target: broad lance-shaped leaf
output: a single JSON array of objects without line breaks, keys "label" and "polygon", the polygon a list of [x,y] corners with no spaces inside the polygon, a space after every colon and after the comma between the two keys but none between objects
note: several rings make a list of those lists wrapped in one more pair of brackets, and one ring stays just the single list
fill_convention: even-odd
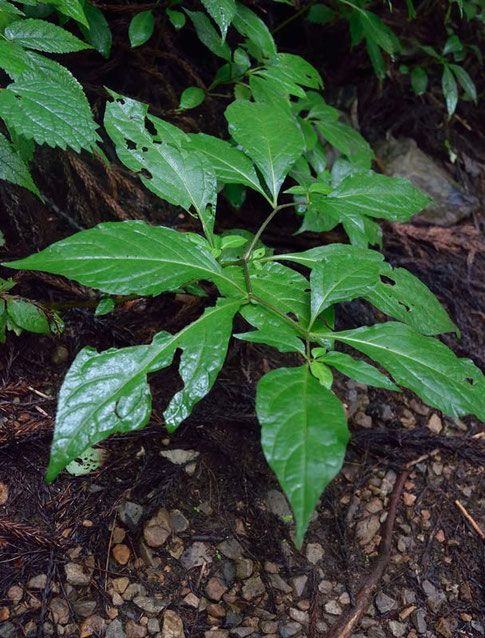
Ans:
[{"label": "broad lance-shaped leaf", "polygon": [[361,360],[357,360],[347,354],[337,351],[330,351],[317,359],[335,368],[344,374],[360,383],[372,386],[400,392],[400,390],[392,381],[373,366]]},{"label": "broad lance-shaped leaf", "polygon": [[392,221],[406,221],[414,214],[420,212],[430,201],[427,195],[415,188],[409,180],[403,178],[389,177],[372,172],[365,173],[361,172],[345,178],[334,191],[326,197],[321,199],[322,211],[337,214],[354,214],[382,218]]},{"label": "broad lance-shaped leaf", "polygon": [[325,117],[324,119],[316,121],[316,125],[319,131],[328,142],[347,156],[353,164],[364,169],[369,169],[374,156],[372,149],[365,139],[356,130],[342,122],[337,121],[333,117],[329,118]]},{"label": "broad lance-shaped leaf", "polygon": [[251,48],[250,52],[259,58],[264,57],[272,58],[277,55],[277,49],[273,38],[268,28],[261,18],[244,4],[237,2],[237,12],[233,20],[233,24],[236,30],[248,39]]},{"label": "broad lance-shaped leaf", "polygon": [[228,28],[236,14],[236,4],[235,0],[202,0],[202,3],[210,15],[219,27],[223,40],[225,40]]},{"label": "broad lance-shaped leaf", "polygon": [[407,270],[399,268],[393,270],[389,264],[384,263],[380,265],[380,274],[389,280],[389,283],[381,278],[375,286],[371,288],[362,296],[383,312],[411,326],[419,332],[425,335],[434,335],[449,332],[459,333],[458,329],[434,295],[425,284]]},{"label": "broad lance-shaped leaf", "polygon": [[303,152],[305,147],[305,140],[295,117],[283,108],[279,108],[277,104],[256,103],[242,100],[235,100],[225,111],[226,118],[229,123],[229,131],[237,143],[241,145],[260,170],[275,202],[284,179],[293,165]]},{"label": "broad lance-shaped leaf", "polygon": [[26,188],[40,197],[39,192],[33,181],[28,169],[21,156],[6,138],[0,132],[0,179],[2,179]]},{"label": "broad lance-shaped leaf", "polygon": [[183,149],[179,146],[186,137],[182,131],[177,135],[178,129],[156,118],[149,119],[157,130],[157,136],[152,136],[145,128],[146,105],[110,92],[115,100],[107,104],[104,122],[105,128],[115,144],[119,158],[130,169],[140,173],[147,170],[149,177],[141,175],[141,181],[151,190],[171,204],[180,206],[188,211],[192,206],[201,215],[205,214],[206,207],[215,205],[217,190],[216,175],[210,162],[204,154],[196,150]]},{"label": "broad lance-shaped leaf", "polygon": [[[171,426],[175,427],[189,414],[193,405],[209,391],[224,360],[233,317],[240,303],[235,300],[220,300],[217,306],[207,309],[201,317],[175,335],[163,331],[155,336],[151,344],[118,349],[110,349],[100,353],[92,348],[85,348],[79,352],[66,376],[60,391],[55,429],[47,478],[51,482],[64,467],[87,448],[117,432],[127,432],[144,426],[150,417],[151,409],[151,395],[147,380],[147,374],[169,366],[178,347],[184,348],[180,369],[187,383],[183,392],[184,408],[171,415]],[[213,336],[214,326],[219,326]]]},{"label": "broad lance-shaped leaf", "polygon": [[380,253],[376,251],[360,247],[344,244],[335,243],[316,247],[303,252],[280,254],[272,258],[279,261],[291,261],[305,266],[312,269],[321,264],[331,263],[334,259],[338,260],[348,257],[360,263],[368,262],[371,263],[378,263],[384,261],[384,256]]},{"label": "broad lance-shaped leaf", "polygon": [[311,313],[313,321],[326,308],[335,303],[351,300],[364,295],[368,288],[377,284],[379,280],[379,270],[380,262],[363,259],[359,260],[352,256],[343,256],[329,259],[327,263],[319,264],[313,268],[310,276],[311,292]]},{"label": "broad lance-shaped leaf", "polygon": [[397,321],[324,335],[347,344],[365,354],[376,361],[389,371],[397,383],[413,391],[427,403],[451,416],[474,414],[481,420],[485,420],[485,377],[470,359],[459,359],[446,345],[434,338],[422,336],[410,327]]},{"label": "broad lance-shaped leaf", "polygon": [[244,333],[234,334],[236,338],[250,342],[265,344],[274,347],[280,352],[298,352],[303,355],[305,354],[305,345],[294,330],[282,323],[278,326],[274,326],[269,323],[270,319],[263,328]]},{"label": "broad lance-shaped leaf", "polygon": [[188,151],[192,148],[205,154],[209,160],[216,174],[218,180],[226,184],[244,184],[256,190],[264,195],[265,194],[253,165],[249,158],[240,150],[230,145],[230,143],[214,136],[199,133],[197,134],[189,134],[190,143],[184,144]]},{"label": "broad lance-shaped leaf", "polygon": [[26,71],[16,78],[16,81],[0,92],[0,116],[19,134],[29,139],[33,139],[39,144],[47,144],[53,147],[58,146],[64,149],[69,146],[78,152],[82,149],[92,150],[100,139],[96,132],[98,127],[94,120],[87,100],[81,86],[68,70],[61,65],[30,50],[27,54],[33,69]]},{"label": "broad lance-shaped leaf", "polygon": [[66,30],[45,20],[31,18],[17,21],[7,26],[3,35],[9,40],[15,42],[23,47],[45,52],[56,53],[68,53],[93,48]]},{"label": "broad lance-shaped leaf", "polygon": [[193,24],[199,39],[213,54],[226,60],[231,62],[231,50],[228,44],[218,34],[211,21],[204,12],[191,11],[188,9],[184,9],[185,12],[189,17]]},{"label": "broad lance-shaped leaf", "polygon": [[306,366],[294,368],[281,368],[267,373],[258,384],[256,404],[258,419],[262,427],[262,446],[266,459],[276,475],[293,509],[296,525],[296,542],[299,547],[316,503],[323,490],[339,471],[342,465],[349,436],[344,409],[341,403],[331,391],[323,387]]},{"label": "broad lance-shaped leaf", "polygon": [[169,228],[150,226],[141,221],[105,222],[91,229],[77,233],[48,247],[42,251],[24,259],[4,264],[11,268],[43,271],[65,276],[78,282],[110,294],[127,294],[156,295],[169,290],[173,290],[194,279],[205,279],[225,282],[230,290],[236,285],[226,277],[220,266],[204,247],[191,241],[187,236]]},{"label": "broad lance-shaped leaf", "polygon": [[180,360],[179,371],[184,383],[184,388],[174,396],[164,414],[167,429],[172,432],[189,416],[195,403],[205,396],[211,389],[225,359],[229,340],[231,336],[233,318],[240,305],[240,301],[228,300],[222,300],[217,306],[207,309],[192,329],[193,324],[186,329],[181,331],[177,337],[177,347],[183,350]]}]

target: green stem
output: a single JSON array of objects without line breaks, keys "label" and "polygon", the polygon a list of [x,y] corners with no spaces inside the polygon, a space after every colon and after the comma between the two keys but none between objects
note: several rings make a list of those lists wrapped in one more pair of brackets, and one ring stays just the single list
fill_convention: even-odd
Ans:
[{"label": "green stem", "polygon": [[268,225],[279,211],[283,209],[295,206],[294,202],[290,203],[284,204],[275,207],[262,224],[256,233],[243,258],[244,261],[249,261],[252,252],[257,242]]},{"label": "green stem", "polygon": [[274,34],[283,29],[303,15],[316,3],[316,0],[312,0],[310,3],[301,8],[288,18],[275,27],[270,33]]}]

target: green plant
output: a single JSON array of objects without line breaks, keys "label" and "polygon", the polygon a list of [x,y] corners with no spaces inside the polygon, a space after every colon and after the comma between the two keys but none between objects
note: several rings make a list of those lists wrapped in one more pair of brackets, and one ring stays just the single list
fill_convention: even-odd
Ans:
[{"label": "green plant", "polygon": [[[62,385],[47,477],[49,481],[86,450],[115,432],[127,432],[144,426],[150,418],[151,399],[147,376],[171,365],[180,349],[179,371],[184,387],[172,397],[164,413],[166,428],[172,433],[211,389],[224,362],[238,314],[249,328],[234,335],[237,339],[269,345],[289,355],[289,366],[267,372],[258,383],[256,410],[262,429],[262,448],[292,506],[296,523],[296,542],[300,545],[317,499],[341,467],[349,435],[344,407],[332,390],[332,368],[360,382],[390,390],[410,389],[431,405],[454,417],[471,413],[485,419],[485,377],[471,360],[460,359],[434,335],[458,330],[431,292],[407,270],[390,267],[380,253],[367,247],[381,242],[376,218],[404,221],[427,205],[428,199],[407,181],[376,174],[371,170],[372,150],[358,133],[339,121],[339,115],[318,93],[323,83],[317,71],[299,56],[279,53],[267,27],[255,13],[237,2],[232,23],[243,39],[234,53],[204,13],[185,11],[197,30],[204,30],[208,47],[225,61],[213,84],[231,85],[237,98],[224,110],[230,139],[189,133],[149,113],[147,105],[111,91],[103,123],[121,162],[140,177],[146,187],[170,204],[184,209],[199,222],[200,234],[133,221],[105,223],[57,242],[39,253],[5,265],[17,269],[39,270],[65,276],[109,295],[156,295],[183,290],[208,295],[209,303],[199,318],[173,335],[162,330],[147,344],[98,352],[89,346],[78,353]],[[342,222],[352,244],[322,245],[304,252],[276,254],[262,241],[265,231],[283,209],[293,209],[304,218],[301,231],[329,229]],[[243,206],[244,188],[253,191],[266,215],[255,234],[241,228],[222,233],[215,231],[217,204],[221,191]],[[345,331],[335,331],[335,308],[340,303],[361,297],[395,320]],[[333,166],[327,165],[325,148],[330,144],[342,153]],[[105,296],[100,312],[109,312],[112,306]],[[353,357],[346,348],[362,353],[367,360]]]},{"label": "green plant", "polygon": [[39,334],[59,334],[63,329],[63,322],[56,312],[48,309],[38,303],[16,295],[10,294],[10,290],[16,285],[14,281],[0,278],[0,343],[4,343],[6,338],[6,331],[11,330],[17,335],[21,334],[24,330]]},{"label": "green plant", "polygon": [[[41,196],[29,172],[28,165],[32,158],[34,150],[34,143],[63,148],[70,147],[79,152],[82,148],[93,152],[100,141],[88,102],[81,86],[66,68],[43,54],[48,53],[63,54],[98,47],[106,56],[110,51],[104,18],[99,10],[87,3],[84,8],[80,0],[57,0],[41,6],[34,0],[25,1],[24,11],[6,0],[0,2],[0,67],[13,81],[0,90],[0,117],[4,122],[8,136],[0,132],[0,178],[24,187]],[[65,29],[46,20],[51,15],[56,14],[64,20],[74,19],[93,45],[87,44]],[[35,14],[42,7],[42,18],[27,16]]]}]

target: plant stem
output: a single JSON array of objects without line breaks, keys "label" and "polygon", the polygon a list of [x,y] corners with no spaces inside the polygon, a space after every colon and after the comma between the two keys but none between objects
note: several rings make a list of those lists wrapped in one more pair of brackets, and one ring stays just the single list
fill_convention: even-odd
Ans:
[{"label": "plant stem", "polygon": [[250,256],[257,242],[268,225],[279,211],[283,209],[295,206],[295,202],[290,202],[292,203],[283,204],[275,207],[262,224],[256,233],[243,258],[244,261],[249,261]]}]

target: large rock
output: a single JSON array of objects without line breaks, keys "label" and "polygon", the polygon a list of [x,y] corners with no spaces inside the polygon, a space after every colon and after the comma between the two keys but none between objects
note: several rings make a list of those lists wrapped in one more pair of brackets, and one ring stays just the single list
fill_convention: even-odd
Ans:
[{"label": "large rock", "polygon": [[378,143],[375,148],[376,155],[385,169],[386,175],[407,178],[418,188],[430,196],[433,201],[420,213],[413,218],[417,221],[444,226],[450,226],[465,218],[477,210],[479,206],[479,201],[476,197],[465,192],[463,188],[455,181],[446,170],[437,164],[420,149],[414,140],[409,138],[398,139],[392,138]]}]

